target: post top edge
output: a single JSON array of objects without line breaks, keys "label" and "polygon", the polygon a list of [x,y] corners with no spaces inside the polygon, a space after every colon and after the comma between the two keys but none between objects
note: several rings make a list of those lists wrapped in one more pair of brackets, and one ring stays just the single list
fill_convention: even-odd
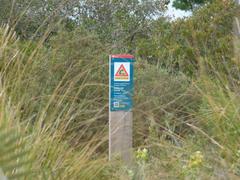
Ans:
[{"label": "post top edge", "polygon": [[136,58],[132,55],[128,54],[112,54],[114,55],[109,55],[113,58],[124,58],[132,59]]}]

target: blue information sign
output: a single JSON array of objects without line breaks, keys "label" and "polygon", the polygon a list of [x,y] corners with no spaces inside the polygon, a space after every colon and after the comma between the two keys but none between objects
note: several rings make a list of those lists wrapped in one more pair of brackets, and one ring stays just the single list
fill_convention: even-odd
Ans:
[{"label": "blue information sign", "polygon": [[133,101],[132,103],[133,90],[134,86],[133,85],[133,68],[134,56],[130,55],[113,55],[111,56],[110,57],[110,66],[109,70],[110,70],[109,76],[110,86],[110,111],[128,111],[132,109],[132,107]]}]

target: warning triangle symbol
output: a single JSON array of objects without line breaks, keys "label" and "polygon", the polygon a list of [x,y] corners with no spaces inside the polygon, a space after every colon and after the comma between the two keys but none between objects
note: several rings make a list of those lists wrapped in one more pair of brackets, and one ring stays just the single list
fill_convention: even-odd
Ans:
[{"label": "warning triangle symbol", "polygon": [[118,77],[119,76],[123,76],[127,77],[128,75],[128,73],[125,68],[123,64],[122,63],[118,70],[116,74],[114,75]]}]

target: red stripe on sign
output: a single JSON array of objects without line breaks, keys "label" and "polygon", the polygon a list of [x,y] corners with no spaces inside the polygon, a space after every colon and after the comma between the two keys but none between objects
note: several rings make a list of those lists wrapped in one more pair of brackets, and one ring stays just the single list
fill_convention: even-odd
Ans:
[{"label": "red stripe on sign", "polygon": [[114,54],[116,55],[111,55],[112,58],[121,58],[134,59],[134,56],[129,54]]}]

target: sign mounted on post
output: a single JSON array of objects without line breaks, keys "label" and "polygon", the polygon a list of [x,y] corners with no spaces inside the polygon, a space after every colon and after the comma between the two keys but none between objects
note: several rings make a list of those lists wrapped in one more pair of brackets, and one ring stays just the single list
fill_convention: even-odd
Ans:
[{"label": "sign mounted on post", "polygon": [[114,55],[110,56],[110,111],[128,111],[132,109],[132,105],[133,87],[133,67],[134,57],[130,55]]},{"label": "sign mounted on post", "polygon": [[109,159],[111,160],[115,156],[120,156],[127,164],[131,164],[132,154],[132,120],[133,116],[132,109],[133,104],[132,100],[133,92],[133,68],[134,56],[130,55],[111,55],[109,58]]}]

